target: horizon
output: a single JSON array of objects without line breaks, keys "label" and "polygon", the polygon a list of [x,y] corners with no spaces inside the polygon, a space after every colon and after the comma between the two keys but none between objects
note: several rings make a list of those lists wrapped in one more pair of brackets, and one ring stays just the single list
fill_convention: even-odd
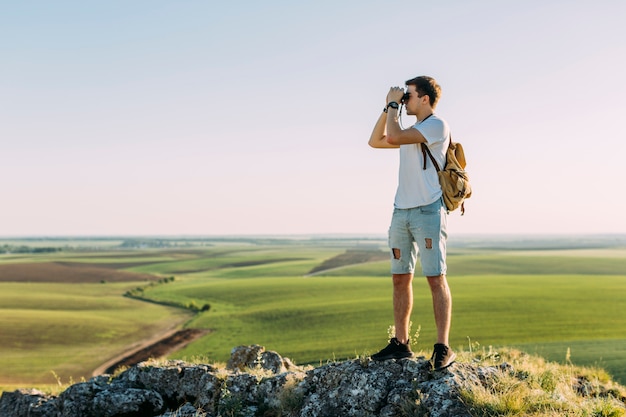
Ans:
[{"label": "horizon", "polygon": [[[67,240],[72,239],[81,240],[94,239],[111,240],[133,238],[177,240],[192,240],[197,239],[201,240],[224,239],[317,239],[387,239],[387,234],[357,233],[337,233],[333,234],[323,233],[304,233],[300,234],[255,234],[191,235],[159,234],[133,235],[135,234],[121,235],[26,235],[6,236],[0,235],[0,243],[4,240]],[[449,240],[469,238],[504,239],[570,239],[582,238],[601,239],[626,239],[626,233],[548,233],[542,234],[534,233],[530,234],[516,233],[461,233],[452,235]]]}]

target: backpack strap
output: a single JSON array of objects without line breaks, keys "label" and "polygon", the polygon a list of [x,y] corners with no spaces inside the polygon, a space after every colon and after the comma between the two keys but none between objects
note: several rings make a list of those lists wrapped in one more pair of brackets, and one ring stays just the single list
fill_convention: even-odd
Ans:
[{"label": "backpack strap", "polygon": [[437,172],[441,171],[440,170],[438,164],[430,151],[428,147],[425,143],[420,143],[423,156],[423,170],[426,170],[427,166],[426,168],[427,163],[426,154],[429,156]]},{"label": "backpack strap", "polygon": [[[436,161],[425,143],[420,143],[421,148],[423,156],[423,170],[426,170],[426,166],[427,162],[426,157],[426,152],[427,152],[437,171],[437,172],[441,171]],[[423,119],[420,123],[422,123],[431,116],[432,116],[433,112]]]},{"label": "backpack strap", "polygon": [[[426,158],[426,153],[428,153],[428,155],[433,163],[438,173],[441,170],[438,165],[438,164],[434,158],[428,147],[425,143],[420,143],[421,148],[423,156],[423,170],[426,170],[427,161]],[[449,143],[445,153],[447,155],[448,150],[449,148],[452,144],[452,138],[450,133],[449,138]]]}]

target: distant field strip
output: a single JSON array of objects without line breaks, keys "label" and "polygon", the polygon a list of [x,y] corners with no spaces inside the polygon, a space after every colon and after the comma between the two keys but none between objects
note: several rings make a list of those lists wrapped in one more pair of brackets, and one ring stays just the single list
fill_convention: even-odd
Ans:
[{"label": "distant field strip", "polygon": [[93,264],[87,265],[80,263],[58,262],[43,262],[41,263],[20,263],[0,264],[0,282],[63,282],[67,283],[110,282],[122,282],[146,280],[152,280],[156,278],[152,275],[141,273],[135,273],[94,266]]},{"label": "distant field strip", "polygon": [[[555,257],[533,254],[510,254],[510,252],[496,252],[485,254],[478,252],[476,253],[450,254],[447,259],[448,267],[448,276],[485,275],[527,275],[531,274],[548,275],[617,275],[626,274],[626,257],[620,257],[616,256],[604,257],[597,253],[589,257],[577,257],[561,255]],[[390,276],[389,261],[381,261],[360,265],[349,265],[329,271],[322,271],[316,274],[320,276]],[[419,275],[419,264],[418,269],[417,275]]]}]

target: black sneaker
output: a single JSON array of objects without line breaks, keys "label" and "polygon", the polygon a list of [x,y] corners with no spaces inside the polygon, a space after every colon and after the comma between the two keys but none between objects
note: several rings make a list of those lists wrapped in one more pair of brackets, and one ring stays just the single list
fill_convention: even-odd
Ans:
[{"label": "black sneaker", "polygon": [[409,358],[413,356],[413,353],[410,348],[409,343],[405,344],[401,343],[394,336],[389,342],[388,346],[383,349],[377,353],[371,356],[373,360],[378,361],[382,361],[390,359],[396,359]]},{"label": "black sneaker", "polygon": [[438,343],[434,345],[434,351],[430,360],[433,368],[436,372],[444,369],[448,367],[453,364],[456,357],[456,354],[446,345]]}]

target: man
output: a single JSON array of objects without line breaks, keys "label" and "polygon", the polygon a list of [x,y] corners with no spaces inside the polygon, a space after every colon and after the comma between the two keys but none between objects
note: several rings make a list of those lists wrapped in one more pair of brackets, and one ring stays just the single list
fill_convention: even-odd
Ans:
[{"label": "man", "polygon": [[[412,282],[416,261],[419,255],[422,271],[427,279],[431,291],[437,335],[437,340],[431,360],[434,370],[441,370],[452,364],[457,355],[447,346],[451,320],[451,295],[446,278],[446,268],[447,210],[443,201],[437,172],[429,158],[424,162],[426,156],[421,147],[427,145],[440,167],[445,166],[445,153],[450,140],[450,132],[447,123],[434,112],[441,93],[441,88],[432,77],[420,76],[406,82],[408,92],[399,87],[392,87],[387,94],[386,105],[375,126],[368,144],[375,148],[400,148],[399,181],[394,203],[394,210],[389,231],[389,243],[391,251],[391,269],[393,285],[393,302],[395,333],[388,346],[372,356],[373,360],[401,359],[412,356],[409,337],[409,324],[413,303]],[[398,122],[400,102],[405,104],[407,114],[416,116],[418,122],[410,128],[402,129]]]}]

